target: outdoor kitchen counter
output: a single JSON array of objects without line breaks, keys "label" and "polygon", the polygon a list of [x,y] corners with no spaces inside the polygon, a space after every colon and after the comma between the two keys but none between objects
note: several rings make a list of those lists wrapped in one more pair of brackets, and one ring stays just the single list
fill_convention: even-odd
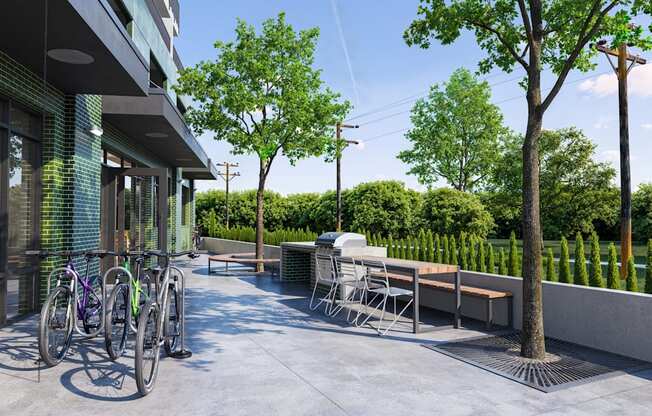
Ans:
[{"label": "outdoor kitchen counter", "polygon": [[[365,261],[384,262],[388,273],[404,274],[412,277],[414,302],[413,303],[413,333],[417,334],[421,332],[419,317],[419,307],[420,303],[419,294],[420,275],[455,274],[455,309],[453,327],[460,328],[461,310],[461,275],[459,266],[451,265],[398,259],[374,256],[357,256],[351,259],[356,264],[364,264]],[[439,327],[435,329],[443,329]]]}]

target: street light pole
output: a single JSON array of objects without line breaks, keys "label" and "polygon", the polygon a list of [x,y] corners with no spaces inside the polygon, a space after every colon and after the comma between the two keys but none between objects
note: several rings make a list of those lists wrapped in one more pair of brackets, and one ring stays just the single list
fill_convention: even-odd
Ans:
[{"label": "street light pole", "polygon": [[342,223],[342,212],[341,189],[341,155],[344,148],[350,144],[359,145],[358,141],[342,139],[341,132],[343,128],[359,128],[359,125],[349,125],[338,123],[336,125],[336,197],[336,231],[340,232]]},{"label": "street light pole", "polygon": [[[604,53],[618,78],[619,100],[619,118],[620,136],[619,140],[620,150],[621,203],[620,217],[621,251],[621,279],[626,279],[628,271],[628,260],[632,255],[632,231],[631,208],[631,183],[628,116],[628,74],[636,64],[646,65],[646,60],[629,54],[625,43],[620,44],[616,50],[608,47],[605,40],[600,40],[596,46],[597,50]],[[615,56],[617,60],[617,67],[612,61],[611,56]]]}]

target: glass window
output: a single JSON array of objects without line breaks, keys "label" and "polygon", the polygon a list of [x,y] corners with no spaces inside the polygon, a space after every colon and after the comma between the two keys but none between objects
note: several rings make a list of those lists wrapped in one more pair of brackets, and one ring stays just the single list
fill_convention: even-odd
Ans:
[{"label": "glass window", "polygon": [[41,118],[26,112],[12,105],[10,109],[10,122],[12,131],[19,132],[30,137],[35,138],[40,137]]}]

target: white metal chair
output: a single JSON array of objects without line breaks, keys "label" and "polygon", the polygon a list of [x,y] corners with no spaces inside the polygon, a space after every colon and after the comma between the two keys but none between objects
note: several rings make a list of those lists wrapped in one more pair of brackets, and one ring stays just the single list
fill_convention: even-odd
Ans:
[{"label": "white metal chair", "polygon": [[[345,306],[359,304],[359,302],[355,301],[356,295],[363,295],[366,285],[365,281],[361,277],[353,258],[347,257],[335,257],[336,280],[333,289],[333,298],[329,313],[330,316],[335,316],[340,313]],[[348,308],[347,317],[347,321],[352,323],[357,321],[358,312],[356,310],[356,320],[351,321],[352,308]],[[338,290],[341,292],[339,304],[336,301]]]},{"label": "white metal chair", "polygon": [[[377,329],[379,335],[384,336],[402,316],[405,312],[414,302],[413,291],[397,287],[392,287],[389,282],[389,278],[385,263],[381,261],[364,261],[362,263],[366,269],[365,280],[367,287],[367,293],[373,294],[373,298],[367,304],[373,304],[374,300],[381,296],[381,299],[377,306],[369,313],[364,312],[368,315],[363,322],[358,325],[365,325],[375,312],[382,308],[380,319]],[[390,297],[393,301],[394,307],[393,311],[395,316],[389,325],[383,331],[382,327],[386,310],[387,302]],[[409,298],[406,304],[401,311],[397,314],[397,301],[398,297]]]},{"label": "white metal chair", "polygon": [[[335,266],[333,257],[329,255],[316,254],[315,259],[315,275],[316,279],[311,297],[309,306],[312,311],[316,310],[322,303],[326,303],[324,313],[328,314],[330,309],[330,305],[334,298],[333,294],[336,278]],[[329,288],[325,296],[318,297],[318,288],[320,283]]]}]

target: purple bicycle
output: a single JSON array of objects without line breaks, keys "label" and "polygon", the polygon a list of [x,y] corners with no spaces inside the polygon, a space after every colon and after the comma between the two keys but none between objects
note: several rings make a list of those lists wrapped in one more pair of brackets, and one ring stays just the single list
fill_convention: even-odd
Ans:
[{"label": "purple bicycle", "polygon": [[[49,275],[46,300],[42,307],[38,335],[39,351],[43,362],[48,366],[56,366],[64,359],[71,343],[73,330],[83,337],[88,338],[96,336],[103,330],[104,322],[105,287],[106,283],[103,278],[98,287],[95,287],[96,278],[89,276],[91,260],[115,254],[107,251],[27,251],[25,255],[36,255],[43,259],[54,256],[65,257],[67,261],[64,267],[56,268]],[[73,258],[85,256],[86,263],[85,272],[83,278],[75,269]],[[82,327],[78,326],[81,321]]]}]

